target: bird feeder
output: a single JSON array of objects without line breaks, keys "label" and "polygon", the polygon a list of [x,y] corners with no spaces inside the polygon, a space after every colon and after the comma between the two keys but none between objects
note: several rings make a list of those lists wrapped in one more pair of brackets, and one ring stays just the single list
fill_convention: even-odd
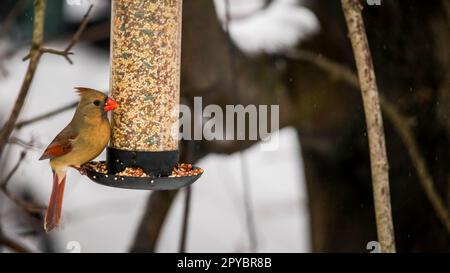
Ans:
[{"label": "bird feeder", "polygon": [[[181,26],[182,12],[182,0],[166,0],[162,1],[146,0],[112,0],[111,43],[111,65],[110,84],[111,96],[118,102],[119,106],[112,115],[111,138],[107,153],[106,166],[103,170],[87,168],[87,175],[94,181],[105,185],[125,188],[162,190],[178,188],[192,183],[200,177],[202,170],[194,166],[189,175],[174,175],[173,170],[179,164],[178,139],[174,128],[178,128],[178,111],[180,84]],[[126,173],[132,169],[140,169],[139,173]]]}]

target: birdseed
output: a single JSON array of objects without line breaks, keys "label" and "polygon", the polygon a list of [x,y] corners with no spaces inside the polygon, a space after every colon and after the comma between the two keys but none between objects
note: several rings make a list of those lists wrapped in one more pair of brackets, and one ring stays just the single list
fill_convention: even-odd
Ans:
[{"label": "birdseed", "polygon": [[[200,168],[196,168],[194,169],[192,164],[183,163],[181,164],[177,164],[173,169],[170,176],[171,178],[178,177],[194,176],[202,174],[204,170]],[[118,180],[118,177],[120,177],[120,180],[124,180],[123,177],[151,177],[144,170],[138,167],[127,167],[121,172],[115,174],[114,180]],[[108,176],[107,165],[103,162],[89,162],[82,167],[98,173],[104,174],[107,178]],[[150,182],[153,183],[153,180]]]},{"label": "birdseed", "polygon": [[86,168],[94,171],[98,173],[105,174],[109,173],[108,172],[107,165],[102,162],[95,162],[93,161],[88,163],[83,166],[83,169]]},{"label": "birdseed", "polygon": [[178,150],[178,140],[173,128],[178,128],[178,114],[180,75],[181,34],[181,20],[182,0],[165,0],[161,1],[149,0],[113,0],[112,16],[111,87],[112,97],[118,102],[119,106],[114,112],[112,118],[112,127],[111,146],[118,149],[133,151],[169,151]]},{"label": "birdseed", "polygon": [[123,172],[116,173],[117,176],[137,177],[149,177],[149,175],[143,171],[143,169],[137,167],[137,168],[130,167],[126,167]]},{"label": "birdseed", "polygon": [[192,164],[187,164],[183,163],[181,164],[177,164],[172,171],[171,175],[168,177],[176,177],[195,176],[203,173],[203,169],[199,168],[193,169],[193,168]]}]

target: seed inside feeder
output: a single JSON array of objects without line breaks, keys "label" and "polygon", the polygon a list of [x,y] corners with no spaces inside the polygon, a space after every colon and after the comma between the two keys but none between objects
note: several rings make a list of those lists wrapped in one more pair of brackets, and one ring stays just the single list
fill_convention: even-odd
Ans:
[{"label": "seed inside feeder", "polygon": [[111,144],[113,148],[130,151],[178,151],[178,141],[171,128],[177,128],[178,116],[177,108],[179,101],[181,34],[181,9],[182,1],[178,0],[164,1],[113,0],[112,32],[111,34],[112,44],[111,83],[112,96],[120,106],[113,114]]}]

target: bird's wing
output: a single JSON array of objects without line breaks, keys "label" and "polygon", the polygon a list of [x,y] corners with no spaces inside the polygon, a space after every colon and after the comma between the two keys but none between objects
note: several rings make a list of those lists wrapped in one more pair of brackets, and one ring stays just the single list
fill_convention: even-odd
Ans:
[{"label": "bird's wing", "polygon": [[72,151],[73,147],[73,141],[77,138],[78,134],[73,131],[70,127],[66,127],[63,131],[61,131],[49,145],[46,149],[43,154],[39,159],[39,160],[50,159],[64,155]]}]

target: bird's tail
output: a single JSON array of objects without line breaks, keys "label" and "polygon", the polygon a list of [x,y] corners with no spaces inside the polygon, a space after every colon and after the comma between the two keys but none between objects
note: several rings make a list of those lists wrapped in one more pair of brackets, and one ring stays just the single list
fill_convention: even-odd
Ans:
[{"label": "bird's tail", "polygon": [[48,207],[46,212],[44,228],[47,233],[58,226],[61,215],[62,206],[64,190],[65,186],[66,175],[60,180],[57,174],[54,170],[53,173],[53,186],[51,195]]}]

